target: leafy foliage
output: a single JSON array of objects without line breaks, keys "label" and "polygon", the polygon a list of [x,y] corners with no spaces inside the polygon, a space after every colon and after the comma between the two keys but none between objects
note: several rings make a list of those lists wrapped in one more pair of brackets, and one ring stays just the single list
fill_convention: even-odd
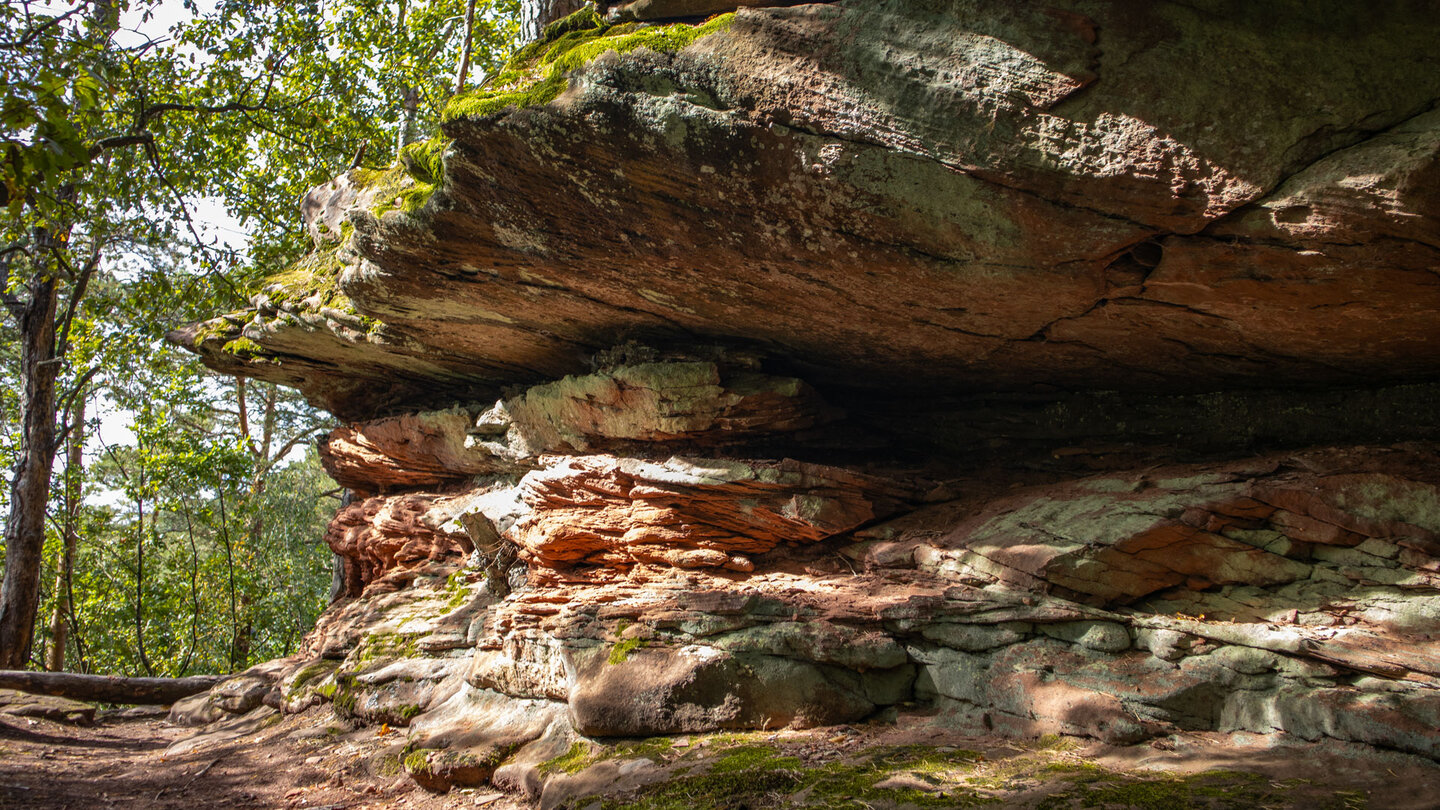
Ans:
[{"label": "leafy foliage", "polygon": [[[438,181],[443,143],[408,144],[436,124],[455,86],[467,0],[232,1],[208,9],[186,0],[181,18],[167,28],[157,22],[178,8],[155,0],[6,1],[0,8],[0,71],[6,87],[0,110],[0,295],[8,317],[0,321],[0,455],[13,470],[23,459],[54,458],[71,436],[87,437],[84,458],[49,481],[44,541],[36,662],[50,639],[46,619],[56,606],[67,618],[71,667],[90,671],[168,674],[229,670],[291,651],[326,600],[330,555],[319,539],[335,501],[324,496],[333,486],[306,445],[325,420],[289,392],[256,383],[213,378],[163,344],[165,329],[237,307],[268,284],[271,294],[319,295],[322,305],[346,304],[329,274],[310,272],[289,288],[271,274],[295,265],[312,245],[294,218],[295,201],[304,191],[352,166],[391,166]],[[518,0],[476,0],[472,63],[477,74],[496,70],[517,33]],[[246,231],[244,244],[219,244],[193,215],[200,199],[221,205]],[[20,414],[38,406],[53,416],[58,435],[20,428]],[[13,524],[18,504],[38,501],[34,488],[0,494],[0,512]],[[73,573],[56,577],[65,535],[78,539]],[[128,423],[128,435],[109,446],[94,439],[100,424]],[[84,478],[84,502],[66,497],[65,482]],[[36,397],[35,381],[55,394]],[[233,351],[254,350],[242,338]]]}]

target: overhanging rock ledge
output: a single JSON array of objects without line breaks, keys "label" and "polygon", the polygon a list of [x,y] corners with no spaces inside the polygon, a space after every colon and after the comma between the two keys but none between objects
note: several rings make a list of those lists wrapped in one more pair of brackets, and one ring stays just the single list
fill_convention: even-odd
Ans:
[{"label": "overhanging rock ledge", "polygon": [[[1440,314],[1440,20],[1419,5],[1368,9],[1341,3],[870,1],[775,5],[645,0],[582,10],[554,23],[487,87],[452,100],[437,139],[408,148],[395,168],[351,171],[306,198],[315,253],[269,282],[249,308],[173,333],[215,370],[293,385],[347,422],[321,444],[328,471],[356,494],[325,538],[345,562],[345,588],[295,659],[251,675],[292,711],[323,701],[357,721],[406,726],[413,749],[470,751],[471,765],[442,768],[439,753],[410,769],[429,788],[489,782],[538,795],[550,777],[538,766],[577,739],[847,723],[905,709],[956,733],[1078,735],[1120,744],[1187,732],[1262,734],[1440,759]],[[214,695],[194,700],[187,716],[218,717]]]}]

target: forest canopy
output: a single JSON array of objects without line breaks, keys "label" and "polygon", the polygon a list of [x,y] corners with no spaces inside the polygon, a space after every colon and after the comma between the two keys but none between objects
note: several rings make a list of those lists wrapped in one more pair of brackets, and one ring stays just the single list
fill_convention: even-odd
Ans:
[{"label": "forest canopy", "polygon": [[[213,376],[162,342],[166,330],[241,306],[265,277],[298,258],[311,246],[298,221],[297,201],[306,190],[356,165],[386,168],[406,144],[429,137],[448,98],[494,70],[514,47],[517,0],[339,0],[335,2],[38,2],[7,0],[0,12],[0,69],[6,89],[0,113],[0,205],[7,214],[0,228],[0,450],[9,483],[0,494],[5,580],[0,595],[0,668],[47,668],[120,674],[171,675],[232,670],[291,651],[328,600],[331,559],[320,537],[341,492],[319,467],[311,440],[330,423],[292,392],[265,383]],[[228,240],[206,221],[221,209],[235,226]]]}]

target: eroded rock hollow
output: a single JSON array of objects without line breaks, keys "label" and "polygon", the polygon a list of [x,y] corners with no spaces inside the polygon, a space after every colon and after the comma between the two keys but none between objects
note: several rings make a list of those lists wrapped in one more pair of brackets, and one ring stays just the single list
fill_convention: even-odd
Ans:
[{"label": "eroded rock hollow", "polygon": [[[304,205],[316,252],[267,286],[250,308],[174,333],[216,370],[291,384],[347,422],[321,443],[327,470],[355,494],[325,538],[344,564],[340,594],[297,658],[253,676],[293,711],[321,700],[362,721],[406,726],[414,750],[472,752],[415,766],[428,785],[494,783],[538,793],[543,762],[576,739],[846,723],[905,709],[957,730],[1022,737],[1054,732],[1127,743],[1187,729],[1334,740],[1440,758],[1440,132],[1440,19],[1424,5],[844,0],[810,5],[643,0],[585,8],[552,24],[486,87],[451,101],[440,135],[383,172],[356,170],[313,192]],[[574,4],[532,4],[528,25]]]}]

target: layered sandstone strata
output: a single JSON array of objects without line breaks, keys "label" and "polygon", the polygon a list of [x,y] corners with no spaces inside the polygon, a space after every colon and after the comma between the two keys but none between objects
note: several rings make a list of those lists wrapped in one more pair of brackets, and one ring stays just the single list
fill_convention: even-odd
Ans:
[{"label": "layered sandstone strata", "polygon": [[537,766],[578,738],[844,723],[905,710],[954,733],[1079,735],[1124,744],[1190,730],[1336,741],[1440,761],[1440,417],[1434,407],[1440,340],[1440,72],[1437,21],[1416,10],[1319,9],[1310,4],[900,2],[860,0],[798,5],[645,0],[571,15],[517,57],[494,87],[452,103],[442,134],[387,173],[355,172],[310,195],[315,255],[238,312],[176,334],[214,368],[294,385],[347,421],[321,444],[327,470],[357,495],[325,538],[344,562],[345,589],[295,660],[257,675],[290,711],[324,701],[355,721],[405,726],[429,787],[492,782],[538,795],[547,777]]}]

